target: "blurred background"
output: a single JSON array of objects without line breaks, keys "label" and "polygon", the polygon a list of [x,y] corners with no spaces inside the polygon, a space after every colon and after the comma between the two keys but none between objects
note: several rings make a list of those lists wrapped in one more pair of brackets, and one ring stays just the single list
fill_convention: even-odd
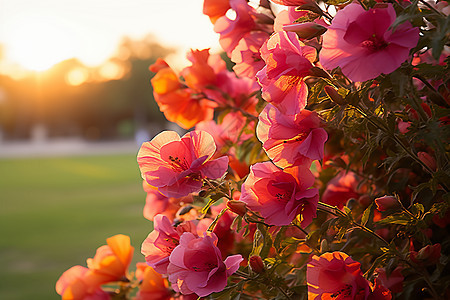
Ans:
[{"label": "blurred background", "polygon": [[0,0],[0,266],[0,299],[58,299],[54,286],[59,276],[73,265],[86,265],[86,259],[95,255],[95,251],[110,236],[121,233],[129,235],[136,249],[134,262],[143,261],[139,245],[152,229],[152,224],[141,215],[146,200],[135,156],[141,144],[164,129],[179,130],[167,122],[153,99],[150,80],[153,75],[147,68],[160,57],[164,57],[173,68],[178,70],[189,64],[184,56],[190,48],[212,48],[212,52],[219,52],[218,39],[208,18],[202,14],[202,0],[181,1],[177,0]]}]

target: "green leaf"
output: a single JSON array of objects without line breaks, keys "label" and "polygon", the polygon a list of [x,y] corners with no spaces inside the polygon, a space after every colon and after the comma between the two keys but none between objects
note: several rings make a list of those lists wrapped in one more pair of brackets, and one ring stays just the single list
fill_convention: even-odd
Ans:
[{"label": "green leaf", "polygon": [[266,226],[262,224],[257,224],[257,228],[254,235],[253,246],[252,250],[249,256],[249,257],[255,255],[261,256],[263,258],[267,257],[271,247],[272,247],[272,239],[270,234],[267,230]]},{"label": "green leaf", "polygon": [[361,220],[361,224],[362,226],[366,226],[370,218],[371,212],[373,215],[373,201],[369,206],[363,213]]},{"label": "green leaf", "polygon": [[281,228],[276,235],[273,244],[274,246],[277,251],[281,251],[281,244],[283,240],[285,237],[285,232],[287,228],[288,227],[281,227]]},{"label": "green leaf", "polygon": [[264,242],[264,238],[260,230],[257,229],[254,234],[253,239],[253,245],[252,250],[249,256],[250,257],[256,255],[258,255],[259,256],[263,247]]},{"label": "green leaf", "polygon": [[395,214],[387,217],[375,223],[378,224],[384,225],[387,224],[392,224],[405,225],[405,226],[412,222],[414,220],[408,214],[402,213],[400,214]]},{"label": "green leaf", "polygon": [[235,229],[237,233],[242,229],[242,227],[243,217],[239,215],[235,217],[230,227],[231,228],[237,228]]}]

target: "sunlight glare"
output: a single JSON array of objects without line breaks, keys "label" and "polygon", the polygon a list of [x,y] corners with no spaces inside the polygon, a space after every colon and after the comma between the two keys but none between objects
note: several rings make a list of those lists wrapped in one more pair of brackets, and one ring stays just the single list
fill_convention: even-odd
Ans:
[{"label": "sunlight glare", "polygon": [[88,79],[89,75],[87,70],[83,68],[76,68],[67,73],[65,79],[68,84],[73,86],[77,86],[82,84],[83,83]]},{"label": "sunlight glare", "polygon": [[22,20],[18,20],[14,27],[15,29],[10,38],[6,49],[11,60],[16,62],[26,68],[33,71],[43,71],[50,68],[55,64],[59,62],[74,56],[73,49],[70,48],[71,44],[65,32],[58,25],[58,24],[50,19],[44,19],[35,17],[28,19],[26,23]]},{"label": "sunlight glare", "polygon": [[124,75],[124,71],[122,67],[115,63],[111,62],[107,62],[101,66],[99,70],[100,76],[105,80],[115,80],[119,79]]}]

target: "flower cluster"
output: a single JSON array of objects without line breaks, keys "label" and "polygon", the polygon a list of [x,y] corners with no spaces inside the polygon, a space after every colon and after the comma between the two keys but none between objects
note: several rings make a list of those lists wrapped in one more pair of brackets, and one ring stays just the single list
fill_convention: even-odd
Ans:
[{"label": "flower cluster", "polygon": [[[142,263],[136,265],[135,279],[127,272],[133,256],[134,249],[130,244],[130,237],[123,235],[116,235],[107,239],[107,244],[98,248],[94,257],[87,260],[88,268],[78,265],[72,267],[63,273],[56,284],[56,291],[63,299],[70,300],[81,300],[85,299],[98,300],[102,300],[117,299],[114,297],[125,297],[129,292],[124,286],[130,282],[137,281],[133,284],[139,285],[139,290],[134,300],[148,300],[152,299],[165,300],[170,299],[171,294],[165,279],[150,267]],[[120,290],[105,287],[115,283],[120,284]]]},{"label": "flower cluster", "polygon": [[[141,282],[135,299],[161,299],[178,297],[220,299],[383,299],[444,298],[450,294],[445,273],[449,266],[450,239],[446,233],[450,224],[450,165],[448,152],[450,92],[447,6],[433,1],[370,1],[260,0],[204,0],[203,12],[209,17],[225,53],[234,65],[227,70],[225,61],[207,49],[190,51],[187,56],[191,64],[177,73],[161,58],[150,67],[155,101],[167,119],[187,130],[183,137],[173,131],[163,131],[141,146],[137,159],[147,197],[143,215],[154,223],[154,229],[143,242],[141,250],[147,265],[139,264],[135,275]],[[116,296],[127,297],[133,285],[126,271],[130,260],[130,247],[120,246],[109,240],[88,263],[88,268],[77,266],[65,272],[57,284],[57,291],[65,299],[107,299],[110,295],[100,286],[115,281],[123,282]]]}]

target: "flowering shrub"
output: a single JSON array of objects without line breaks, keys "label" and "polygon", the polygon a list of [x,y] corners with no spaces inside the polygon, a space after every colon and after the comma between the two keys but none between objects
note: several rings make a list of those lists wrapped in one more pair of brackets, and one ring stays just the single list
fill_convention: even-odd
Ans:
[{"label": "flowering shrub", "polygon": [[128,237],[120,235],[108,239],[108,245],[101,247],[85,267],[76,265],[63,273],[56,285],[56,291],[65,299],[441,299],[449,297],[450,199],[449,128],[450,88],[448,48],[449,27],[447,3],[421,0],[399,1],[296,0],[258,1],[234,0],[205,0],[203,12],[208,15],[233,66],[232,70],[216,55],[210,54],[208,49],[192,50],[188,55],[191,64],[178,73],[161,59],[150,67],[155,99],[167,119],[190,131],[181,137],[173,131],[165,131],[143,144],[137,158],[147,194],[144,216],[154,222],[154,229],[143,242],[141,251],[147,263],[138,263],[135,273],[128,271],[133,250]]}]

